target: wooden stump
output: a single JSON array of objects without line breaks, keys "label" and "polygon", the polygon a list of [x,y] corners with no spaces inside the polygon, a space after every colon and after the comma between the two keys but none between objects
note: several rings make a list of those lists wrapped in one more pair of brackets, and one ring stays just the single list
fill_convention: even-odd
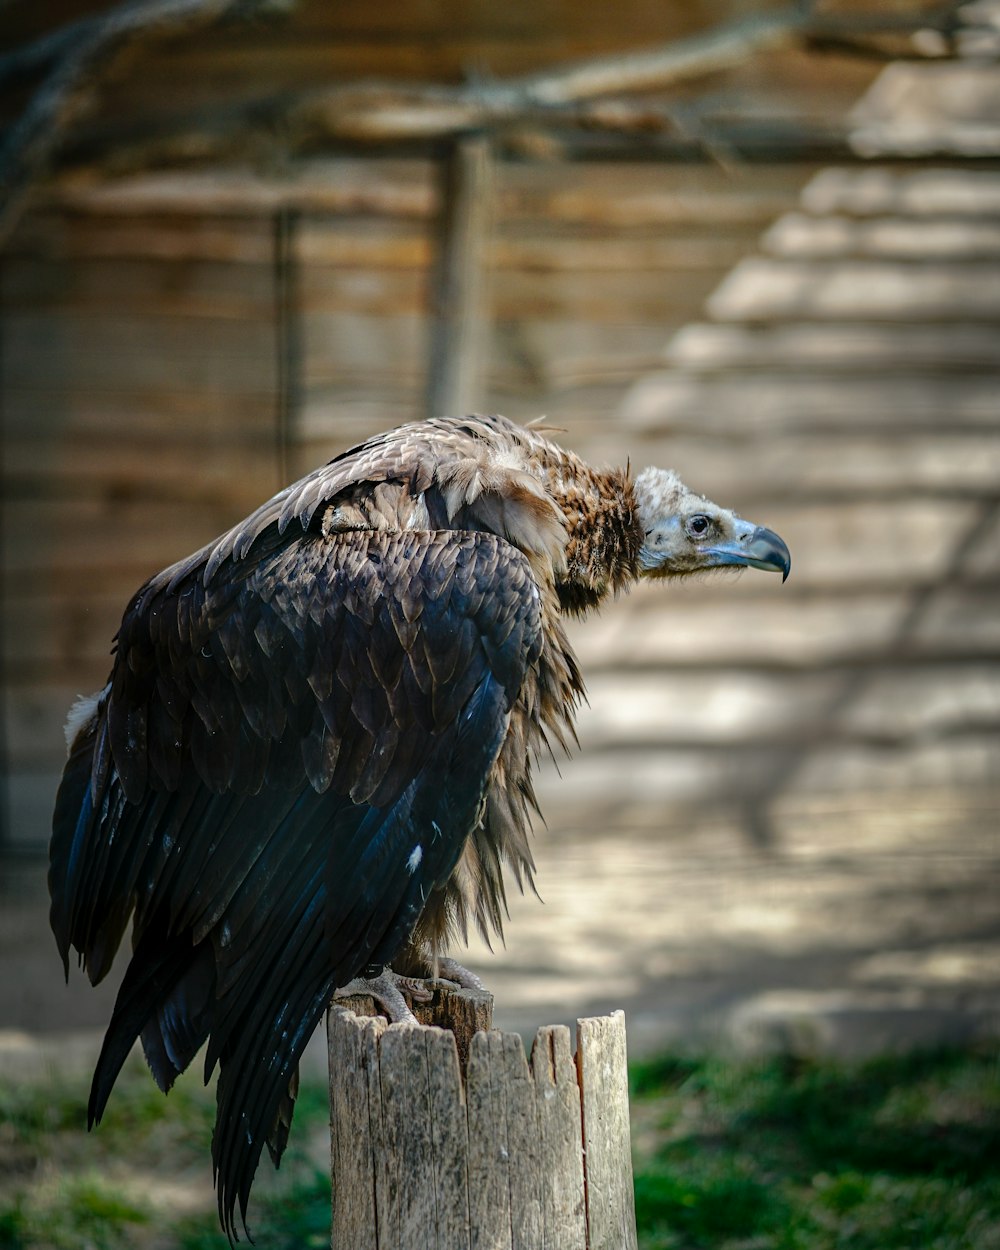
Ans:
[{"label": "wooden stump", "polygon": [[575,1058],[566,1026],[540,1028],[527,1062],[520,1036],[490,1031],[492,1000],[486,993],[442,990],[418,1015],[433,1026],[417,1029],[371,1016],[371,1000],[358,999],[331,1008],[328,1018],[331,1114],[332,1250],[633,1250],[637,1245],[630,1151],[624,1013],[579,1021]]}]

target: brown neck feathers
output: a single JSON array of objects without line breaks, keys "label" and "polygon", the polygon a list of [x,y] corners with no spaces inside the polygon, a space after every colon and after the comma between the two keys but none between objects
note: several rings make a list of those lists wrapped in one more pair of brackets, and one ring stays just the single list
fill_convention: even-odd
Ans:
[{"label": "brown neck feathers", "polygon": [[560,480],[556,500],[566,517],[569,535],[566,550],[567,569],[565,576],[558,579],[556,587],[562,610],[580,615],[598,606],[605,597],[629,585],[638,577],[638,558],[643,539],[632,484],[627,470],[614,469],[600,473],[580,463],[577,472]]}]

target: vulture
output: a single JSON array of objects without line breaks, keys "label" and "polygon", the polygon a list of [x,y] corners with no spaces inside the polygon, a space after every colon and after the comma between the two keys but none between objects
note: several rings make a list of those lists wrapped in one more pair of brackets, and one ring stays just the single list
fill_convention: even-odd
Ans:
[{"label": "vulture", "polygon": [[227,533],[146,581],[124,610],[106,687],[73,706],[67,723],[68,757],[55,805],[49,875],[52,926],[67,977],[71,947],[94,985],[107,974],[130,921],[132,950],[97,1064],[89,1104],[89,1124],[100,1121],[121,1066],[138,1038],[155,1081],[166,1092],[204,1046],[205,1080],[219,1067],[212,1153],[220,1220],[231,1240],[237,1239],[237,1208],[246,1234],[249,1191],[265,1144],[276,1166],[287,1141],[302,1051],[338,989],[367,987],[395,1020],[413,1019],[400,991],[439,971],[466,985],[477,981],[443,953],[473,925],[499,935],[505,912],[505,868],[521,887],[531,883],[532,764],[542,749],[569,746],[584,684],[564,627],[567,615],[586,613],[640,578],[673,578],[742,565],[789,574],[790,552],[779,537],[694,494],[669,470],[594,469],[532,427],[496,415],[421,420],[375,436],[282,490]]}]

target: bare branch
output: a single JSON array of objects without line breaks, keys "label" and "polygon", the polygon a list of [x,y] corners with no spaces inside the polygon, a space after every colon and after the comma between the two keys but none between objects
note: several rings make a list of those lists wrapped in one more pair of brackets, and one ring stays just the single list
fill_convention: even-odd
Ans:
[{"label": "bare branch", "polygon": [[22,47],[17,47],[0,54],[0,86],[32,79],[71,52],[76,45],[89,38],[100,22],[100,18],[86,18],[65,25]]},{"label": "bare branch", "polygon": [[[20,69],[39,68],[61,55],[8,135],[0,151],[0,244],[10,234],[32,185],[48,165],[67,131],[92,106],[98,70],[129,42],[138,37],[161,37],[198,29],[237,9],[254,8],[253,0],[163,0],[131,0],[107,14],[71,26],[39,41],[21,55]],[[8,72],[17,64],[8,57]]]},{"label": "bare branch", "polygon": [[[76,128],[70,152],[61,139],[87,105],[86,76],[128,36],[204,24],[241,6],[238,0],[138,0],[98,21],[43,85],[0,159],[0,186],[20,195],[61,146],[63,161],[117,172],[235,160],[252,163],[334,147],[376,146],[414,151],[481,131],[491,133],[500,149],[537,150],[552,142],[578,152],[599,150],[602,143],[662,155],[731,152],[742,158],[759,153],[798,156],[850,151],[844,134],[836,127],[689,118],[679,124],[676,112],[661,100],[628,98],[630,93],[658,91],[731,65],[756,52],[792,42],[862,40],[932,30],[950,38],[959,24],[954,4],[918,14],[825,15],[813,13],[804,5],[730,24],[647,51],[598,58],[500,81],[453,87],[431,84],[358,83],[290,96],[286,94],[197,114],[156,129],[142,123],[101,120],[100,126]],[[64,44],[65,32],[24,51],[36,64]],[[241,0],[252,11],[280,6],[292,0]]]},{"label": "bare branch", "polygon": [[527,105],[556,105],[574,103],[612,94],[657,90],[691,78],[728,68],[751,53],[787,43],[808,24],[808,16],[798,7],[776,13],[740,20],[648,51],[582,61],[567,67],[512,79],[507,89]]},{"label": "bare branch", "polygon": [[320,131],[328,138],[372,143],[441,138],[461,132],[540,120],[543,114],[558,114],[562,119],[588,101],[610,95],[661,89],[732,65],[753,52],[790,41],[806,24],[798,9],[740,21],[649,51],[583,61],[555,70],[513,78],[501,83],[475,84],[453,88],[420,86],[401,88],[372,84],[312,93],[289,113],[291,126]]}]

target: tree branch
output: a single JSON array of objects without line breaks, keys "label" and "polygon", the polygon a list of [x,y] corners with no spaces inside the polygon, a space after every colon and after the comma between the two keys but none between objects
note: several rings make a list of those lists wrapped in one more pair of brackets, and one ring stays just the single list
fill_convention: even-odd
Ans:
[{"label": "tree branch", "polygon": [[543,114],[561,114],[608,95],[657,90],[731,66],[752,52],[789,42],[808,22],[799,9],[743,20],[648,51],[593,59],[549,71],[512,78],[502,83],[475,84],[452,88],[432,87],[395,88],[372,84],[312,93],[290,111],[290,125],[322,132],[326,137],[376,143],[443,138],[461,132],[539,120]]},{"label": "tree branch", "polygon": [[[727,124],[682,124],[663,101],[624,99],[631,93],[658,91],[738,63],[748,55],[792,42],[837,41],[936,30],[951,37],[957,28],[956,8],[950,4],[918,15],[827,15],[811,13],[806,5],[735,22],[647,51],[597,58],[501,81],[457,86],[359,83],[292,96],[282,95],[196,115],[158,131],[137,124],[103,122],[88,133],[78,128],[70,161],[81,164],[112,160],[116,171],[237,159],[252,162],[278,147],[285,154],[339,145],[393,147],[411,151],[481,131],[491,131],[501,143],[534,145],[555,131],[556,141],[587,147],[591,136],[603,134],[651,153],[710,151],[713,140],[724,147]],[[279,7],[295,0],[133,0],[108,16],[72,25],[0,61],[0,76],[43,65],[64,52],[0,152],[0,243],[10,228],[31,184],[42,173],[90,101],[95,71],[130,37],[172,33],[204,25],[235,10]],[[786,143],[790,150],[837,149],[843,141],[829,129],[779,127],[773,143],[766,124],[737,138],[736,148],[767,151]]]},{"label": "tree branch", "polygon": [[33,183],[48,165],[68,130],[92,106],[99,69],[129,42],[139,37],[161,37],[198,29],[238,9],[257,8],[256,0],[132,0],[109,13],[73,24],[4,59],[3,68],[15,76],[53,65],[0,149],[0,245],[6,239],[17,220]]}]

